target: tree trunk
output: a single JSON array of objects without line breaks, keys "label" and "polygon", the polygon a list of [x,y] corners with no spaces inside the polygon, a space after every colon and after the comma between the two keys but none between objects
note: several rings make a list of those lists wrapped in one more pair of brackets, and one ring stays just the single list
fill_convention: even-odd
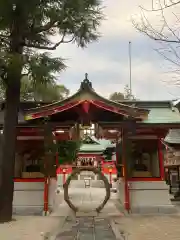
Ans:
[{"label": "tree trunk", "polygon": [[[20,83],[22,66],[14,62],[15,64],[12,68],[11,66],[7,79],[8,79],[6,91],[5,116],[4,114],[4,125],[2,141],[2,148],[0,160],[0,223],[7,222],[12,220],[12,207],[13,199],[14,183],[13,176],[14,178],[15,156],[16,134],[16,128],[18,121],[18,113],[20,94]],[[11,64],[13,65],[13,60]]]},{"label": "tree trunk", "polygon": [[15,154],[16,136],[16,128],[18,121],[18,115],[20,96],[21,76],[23,65],[23,36],[26,19],[20,3],[17,3],[13,12],[12,21],[10,27],[10,35],[9,39],[10,41],[9,48],[7,52],[7,64],[6,75],[5,79],[3,79],[6,86],[6,98],[4,118],[4,124],[2,142],[2,149],[0,159],[0,223],[7,222],[12,220],[12,205],[13,201],[14,181]]}]

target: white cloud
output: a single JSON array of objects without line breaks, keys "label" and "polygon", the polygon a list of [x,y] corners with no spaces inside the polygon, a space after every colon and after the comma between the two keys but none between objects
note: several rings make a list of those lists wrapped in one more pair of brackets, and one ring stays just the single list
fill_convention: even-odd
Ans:
[{"label": "white cloud", "polygon": [[[154,93],[151,92],[155,90],[159,88],[161,89],[163,87],[163,83],[161,81],[162,76],[158,68],[156,69],[152,63],[150,62],[143,62],[137,61],[133,63],[132,72],[132,91],[138,98],[145,99],[150,99]],[[103,88],[97,84],[97,89],[101,94],[105,94],[107,97],[111,92],[118,91],[124,91],[124,88],[125,84],[129,84],[129,68],[125,63],[122,67],[121,65],[121,71],[119,68],[119,78],[117,79],[113,79],[112,83],[108,83],[107,85],[103,86]],[[156,89],[153,88],[156,87]]]},{"label": "white cloud", "polygon": [[142,0],[138,0],[134,1],[130,0],[123,1],[123,2],[119,0],[106,0],[102,2],[107,6],[104,12],[106,16],[107,21],[104,21],[102,24],[101,30],[104,34],[103,35],[107,36],[118,35],[118,36],[122,35],[127,36],[133,38],[133,36],[137,34],[135,30],[132,25],[131,19],[133,15],[139,11],[139,7],[140,3],[145,2]]},{"label": "white cloud", "polygon": [[[54,54],[67,59],[66,63],[68,66],[66,72],[62,73],[60,80],[70,88],[73,92],[78,89],[80,83],[83,79],[85,71],[89,73],[90,80],[92,80],[93,85],[98,92],[105,96],[109,96],[114,91],[123,91],[125,84],[129,82],[129,74],[128,49],[123,49],[128,47],[128,41],[132,41],[133,52],[136,50],[136,54],[132,60],[132,70],[133,92],[138,98],[145,99],[154,99],[173,98],[168,92],[167,87],[161,82],[162,78],[161,61],[157,62],[156,53],[154,56],[150,56],[153,49],[147,42],[148,38],[144,37],[133,28],[131,21],[131,17],[140,12],[139,5],[148,6],[149,4],[149,0],[128,0],[124,1],[116,0],[104,0],[103,2],[106,7],[105,12],[107,20],[103,22],[100,31],[103,37],[99,41],[99,43],[93,43],[87,48],[83,50],[73,45],[69,44],[60,46]],[[157,19],[153,16],[149,14],[150,20],[156,23]],[[115,59],[111,55],[114,50],[119,58]],[[112,43],[111,39],[119,39],[119,43]],[[109,45],[103,45],[105,39],[109,41]],[[144,50],[143,48],[146,48],[145,55],[142,54]],[[138,44],[143,43],[142,49]],[[116,47],[110,44],[116,44]],[[124,39],[124,43],[122,43],[122,39]],[[138,45],[139,49],[135,49]]]}]

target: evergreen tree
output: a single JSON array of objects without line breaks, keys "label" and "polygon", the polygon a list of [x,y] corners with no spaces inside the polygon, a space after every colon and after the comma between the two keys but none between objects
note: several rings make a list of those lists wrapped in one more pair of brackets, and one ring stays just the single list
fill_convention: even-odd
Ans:
[{"label": "evergreen tree", "polygon": [[124,94],[120,92],[115,92],[111,94],[109,98],[110,100],[115,101],[119,101],[124,100]]},{"label": "evergreen tree", "polygon": [[45,84],[39,83],[38,81],[34,83],[27,78],[23,78],[21,82],[21,91],[20,95],[21,101],[42,101],[47,102],[60,101],[69,96],[69,90],[63,85],[57,84],[57,82],[56,81],[52,81]]},{"label": "evergreen tree", "polygon": [[52,58],[50,54],[42,53],[42,50],[54,50],[60,45],[64,43],[76,43],[79,47],[84,47],[88,44],[98,39],[97,29],[103,16],[101,7],[98,0],[33,0],[29,1],[21,0],[0,0],[0,76],[6,91],[5,97],[6,101],[4,123],[4,130],[2,142],[2,149],[0,161],[0,223],[12,220],[12,208],[14,184],[13,181],[15,152],[16,136],[16,128],[18,121],[18,112],[20,97],[21,82],[22,76],[27,75],[33,81],[37,80],[42,83],[48,83],[55,79],[55,73],[65,68],[61,58]]},{"label": "evergreen tree", "polygon": [[[45,84],[42,83],[36,80],[36,82],[31,81],[28,77],[23,77],[21,81],[20,100],[23,101],[40,101],[47,102],[60,101],[68,97],[69,93],[69,90],[63,85],[57,84],[57,82],[55,81],[49,82]],[[5,88],[1,83],[0,85],[0,101],[4,101],[5,99]]]}]

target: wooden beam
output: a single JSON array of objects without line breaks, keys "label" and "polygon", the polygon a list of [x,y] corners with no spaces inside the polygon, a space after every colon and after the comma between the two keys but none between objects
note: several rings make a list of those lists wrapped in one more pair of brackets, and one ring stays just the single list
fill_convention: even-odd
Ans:
[{"label": "wooden beam", "polygon": [[48,106],[45,108],[45,106],[40,108],[34,109],[34,110],[30,112],[25,115],[25,120],[31,120],[45,117],[49,116],[62,112],[66,111],[75,107],[79,105],[83,101],[72,101],[74,102],[70,102],[66,104],[59,106],[49,105],[49,107],[50,108],[46,109]]},{"label": "wooden beam", "polygon": [[[57,128],[64,129],[68,129],[72,127],[73,125],[74,127],[75,122],[73,121],[69,122],[51,122],[51,125],[53,129],[59,129]],[[17,125],[17,129],[21,128],[24,129],[22,128],[26,129],[33,128],[42,129],[44,128],[42,124],[38,124],[37,122],[32,122],[29,124],[21,124]],[[0,127],[4,128],[3,127],[3,125],[0,125]]]},{"label": "wooden beam", "polygon": [[[149,123],[137,122],[136,124],[136,128],[146,128],[153,129],[151,128],[161,129],[159,128],[164,129],[162,128],[166,129],[173,128],[177,129],[175,128],[180,128],[180,123]],[[122,127],[126,127],[127,126],[127,122],[126,121],[120,122],[98,122],[99,125],[104,128],[114,129],[116,128],[118,129]]]}]

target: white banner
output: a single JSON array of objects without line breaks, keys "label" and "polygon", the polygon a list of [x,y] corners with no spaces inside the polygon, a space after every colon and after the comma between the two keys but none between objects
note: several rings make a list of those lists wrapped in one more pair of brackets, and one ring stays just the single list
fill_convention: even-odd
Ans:
[{"label": "white banner", "polygon": [[164,166],[171,166],[180,165],[180,159],[172,158],[173,159],[168,159],[164,161]]}]

